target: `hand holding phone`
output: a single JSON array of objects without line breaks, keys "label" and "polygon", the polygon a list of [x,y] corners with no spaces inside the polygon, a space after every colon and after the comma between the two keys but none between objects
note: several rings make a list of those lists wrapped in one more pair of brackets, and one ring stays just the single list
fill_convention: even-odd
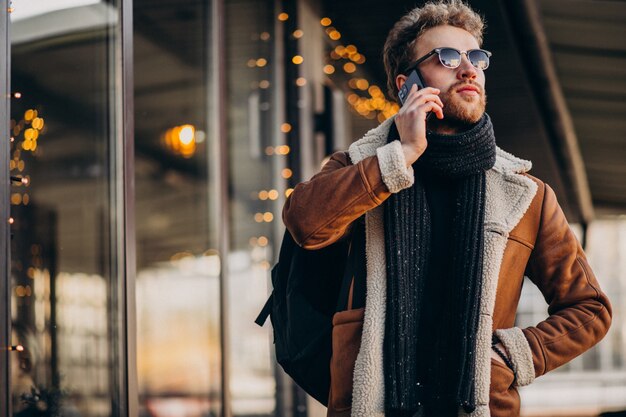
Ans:
[{"label": "hand holding phone", "polygon": [[427,86],[426,85],[421,76],[415,69],[409,74],[409,76],[399,91],[398,96],[402,105],[404,105],[405,102],[413,85],[417,85],[417,89],[420,90]]},{"label": "hand holding phone", "polygon": [[413,70],[398,92],[398,97],[403,105],[395,119],[407,165],[412,165],[421,155],[425,151],[427,146],[426,133],[426,122],[431,115],[435,113],[439,119],[443,119],[443,104],[441,100],[438,96],[440,92],[438,89],[426,86],[421,76],[417,70]]}]

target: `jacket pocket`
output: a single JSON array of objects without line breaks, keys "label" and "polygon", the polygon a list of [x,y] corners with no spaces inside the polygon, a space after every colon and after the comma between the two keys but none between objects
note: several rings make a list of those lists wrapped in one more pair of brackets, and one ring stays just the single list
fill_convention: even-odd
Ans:
[{"label": "jacket pocket", "polygon": [[520,399],[519,394],[514,384],[515,377],[513,371],[507,366],[492,358],[491,361],[491,372],[490,399],[489,404],[491,417],[510,417],[519,416],[520,412]]},{"label": "jacket pocket", "polygon": [[353,373],[356,360],[360,347],[364,313],[364,308],[337,312],[333,318],[332,345],[332,354],[330,366],[331,384],[329,400],[329,415],[332,415],[331,411],[343,411],[351,408],[353,381]]}]

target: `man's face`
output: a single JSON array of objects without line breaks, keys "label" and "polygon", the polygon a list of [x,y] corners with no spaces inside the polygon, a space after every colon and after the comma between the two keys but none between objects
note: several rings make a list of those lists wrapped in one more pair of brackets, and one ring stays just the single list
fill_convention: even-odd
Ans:
[{"label": "man's face", "polygon": [[[485,77],[483,70],[475,68],[469,61],[466,55],[462,54],[461,63],[459,67],[452,69],[443,66],[439,60],[438,55],[434,54],[419,65],[419,69],[427,85],[441,90],[440,97],[444,105],[444,118],[440,123],[450,125],[454,125],[478,122],[486,108]],[[480,48],[476,38],[468,32],[462,29],[447,25],[443,25],[426,30],[417,41],[415,58],[419,58],[427,54],[435,48],[442,47],[451,47],[463,51]],[[478,92],[470,90],[461,90],[466,85],[472,85],[478,88]],[[437,123],[436,117],[431,119]]]}]

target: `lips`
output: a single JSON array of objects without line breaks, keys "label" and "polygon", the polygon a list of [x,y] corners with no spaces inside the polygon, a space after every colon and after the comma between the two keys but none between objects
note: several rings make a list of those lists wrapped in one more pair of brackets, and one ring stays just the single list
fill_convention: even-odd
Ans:
[{"label": "lips", "polygon": [[460,93],[466,92],[467,93],[471,93],[480,94],[480,90],[476,87],[472,85],[465,85],[456,90]]}]

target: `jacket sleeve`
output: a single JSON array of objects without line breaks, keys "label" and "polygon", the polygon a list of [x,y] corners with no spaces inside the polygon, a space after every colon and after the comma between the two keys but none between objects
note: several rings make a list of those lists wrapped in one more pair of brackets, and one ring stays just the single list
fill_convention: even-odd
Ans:
[{"label": "jacket sleeve", "polygon": [[611,304],[601,289],[580,244],[570,228],[553,190],[546,183],[537,239],[526,268],[527,275],[540,290],[548,304],[549,317],[535,326],[523,329],[515,328],[495,331],[509,352],[518,378],[518,385],[527,385],[536,377],[540,376],[568,362],[592,347],[602,339],[610,327],[612,314]]},{"label": "jacket sleeve", "polygon": [[347,231],[351,223],[367,211],[382,204],[392,193],[411,186],[414,180],[413,169],[407,166],[399,141],[394,141],[379,148],[376,155],[365,158],[353,166],[346,151],[334,153],[320,172],[307,181],[297,185],[287,199],[283,209],[283,220],[287,228],[299,245],[307,249],[317,249],[327,246],[340,239]]}]

